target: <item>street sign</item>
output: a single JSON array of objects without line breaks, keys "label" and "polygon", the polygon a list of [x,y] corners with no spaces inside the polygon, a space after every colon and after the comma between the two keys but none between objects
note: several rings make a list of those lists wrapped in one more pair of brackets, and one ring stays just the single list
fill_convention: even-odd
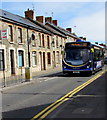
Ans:
[{"label": "street sign", "polygon": [[1,36],[2,40],[7,39],[8,39],[8,30],[7,29],[5,30],[1,30]]}]

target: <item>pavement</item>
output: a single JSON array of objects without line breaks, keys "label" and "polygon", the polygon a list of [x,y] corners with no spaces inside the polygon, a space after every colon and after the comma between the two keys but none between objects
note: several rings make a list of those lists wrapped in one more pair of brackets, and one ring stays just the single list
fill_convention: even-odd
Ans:
[{"label": "pavement", "polygon": [[[35,73],[33,73],[32,80],[29,81],[27,81],[24,78],[23,79],[17,82],[17,79],[16,79],[16,82],[13,83],[13,82],[11,82],[11,83],[9,82],[10,84],[8,84],[6,86],[4,86],[0,89],[0,91],[7,90],[7,89],[10,89],[28,84],[31,84],[32,82],[35,82],[37,80],[38,77],[46,76],[47,75],[55,74],[55,73],[62,72],[62,70],[61,67],[55,67],[56,68],[48,69],[49,70],[37,71]],[[12,80],[12,81],[14,81]],[[8,81],[8,80],[7,81]]]}]

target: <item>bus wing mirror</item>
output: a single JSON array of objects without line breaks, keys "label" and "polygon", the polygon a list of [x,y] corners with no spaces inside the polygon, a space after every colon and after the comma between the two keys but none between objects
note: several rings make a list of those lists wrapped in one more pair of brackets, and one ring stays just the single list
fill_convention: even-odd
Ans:
[{"label": "bus wing mirror", "polygon": [[91,52],[94,53],[94,48],[91,48]]}]

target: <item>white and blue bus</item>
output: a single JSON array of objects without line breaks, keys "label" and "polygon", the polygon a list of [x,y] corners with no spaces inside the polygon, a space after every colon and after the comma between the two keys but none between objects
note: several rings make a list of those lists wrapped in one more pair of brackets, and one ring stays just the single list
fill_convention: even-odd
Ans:
[{"label": "white and blue bus", "polygon": [[96,72],[97,70],[102,69],[102,68],[104,65],[104,49],[103,47],[96,44],[92,44],[91,42],[81,41],[82,40],[78,40],[75,42],[70,42],[65,44],[65,47],[62,61],[62,65],[63,73],[78,73],[87,72],[92,73],[92,74]]}]

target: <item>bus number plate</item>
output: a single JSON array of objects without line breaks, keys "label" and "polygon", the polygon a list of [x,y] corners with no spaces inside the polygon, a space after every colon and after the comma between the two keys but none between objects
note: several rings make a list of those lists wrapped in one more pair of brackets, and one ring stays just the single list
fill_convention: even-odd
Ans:
[{"label": "bus number plate", "polygon": [[73,71],[73,73],[80,73],[80,71]]}]

